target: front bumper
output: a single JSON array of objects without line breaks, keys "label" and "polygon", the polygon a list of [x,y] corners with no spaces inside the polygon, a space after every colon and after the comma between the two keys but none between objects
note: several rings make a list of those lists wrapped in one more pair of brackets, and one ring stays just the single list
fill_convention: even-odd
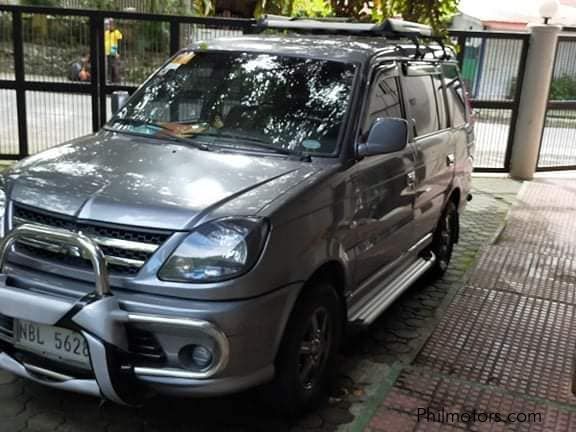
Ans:
[{"label": "front bumper", "polygon": [[[96,291],[77,300],[26,286],[17,275],[0,274],[0,315],[12,319],[31,321],[38,324],[67,328],[82,334],[87,342],[92,371],[77,373],[66,366],[44,361],[17,350],[8,337],[0,338],[0,367],[17,375],[55,388],[102,397],[121,404],[138,404],[142,398],[156,393],[183,396],[200,396],[228,394],[258,385],[272,378],[274,357],[290,310],[299,290],[297,286],[290,286],[257,299],[229,302],[192,302],[176,300],[170,305],[166,298],[148,297],[144,303],[143,296],[123,294],[113,296],[107,284],[106,264],[100,250],[87,237],[69,232],[23,225],[12,231],[4,241],[0,250],[0,267],[17,238],[30,236],[74,244],[86,251],[96,271]],[[134,355],[129,329],[147,332],[155,337],[164,354],[160,362],[138,358]],[[193,367],[181,359],[181,349],[200,344],[210,348],[213,354],[213,361],[203,369]]]}]

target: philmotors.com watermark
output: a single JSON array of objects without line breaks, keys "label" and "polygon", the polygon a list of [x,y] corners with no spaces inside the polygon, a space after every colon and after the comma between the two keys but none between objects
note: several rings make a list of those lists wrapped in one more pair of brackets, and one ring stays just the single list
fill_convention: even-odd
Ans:
[{"label": "philmotors.com watermark", "polygon": [[542,413],[530,412],[514,412],[506,413],[477,411],[476,409],[470,411],[454,412],[448,411],[443,407],[439,410],[428,408],[417,408],[417,414],[418,422],[431,422],[447,424],[466,423],[543,423],[543,418]]}]

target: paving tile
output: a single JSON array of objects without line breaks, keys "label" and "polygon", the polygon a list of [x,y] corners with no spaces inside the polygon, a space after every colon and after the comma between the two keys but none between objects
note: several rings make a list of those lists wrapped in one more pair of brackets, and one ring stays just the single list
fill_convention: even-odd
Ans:
[{"label": "paving tile", "polygon": [[571,390],[573,375],[573,355],[576,344],[576,334],[573,330],[576,311],[575,306],[522,296],[514,293],[500,292],[472,287],[468,287],[457,295],[444,317],[416,359],[415,364],[432,368],[441,372],[482,383],[502,385],[513,390],[557,401],[576,403],[576,399]]},{"label": "paving tile", "polygon": [[500,246],[491,246],[480,258],[468,284],[488,289],[508,291],[528,296],[572,304],[576,304],[576,256],[560,256],[548,255]]},{"label": "paving tile", "polygon": [[392,412],[399,414],[409,425],[400,431],[460,430],[479,431],[569,431],[576,429],[576,410],[569,406],[554,406],[544,402],[528,398],[520,394],[511,393],[506,389],[495,386],[482,386],[472,382],[456,380],[452,377],[439,375],[435,372],[418,368],[411,368],[403,372],[392,391],[388,395],[374,419],[378,419],[372,425],[380,426],[382,412],[385,418]]}]

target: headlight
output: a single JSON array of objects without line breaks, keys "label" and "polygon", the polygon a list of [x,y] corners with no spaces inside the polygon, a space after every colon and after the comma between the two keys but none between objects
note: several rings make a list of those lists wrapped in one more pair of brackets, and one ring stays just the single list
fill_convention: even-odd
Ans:
[{"label": "headlight", "polygon": [[265,220],[257,218],[224,218],[208,222],[195,229],[178,247],[159,272],[159,278],[166,281],[183,282],[215,282],[230,279],[246,272],[255,264],[259,257],[265,242],[268,231],[268,225]]}]

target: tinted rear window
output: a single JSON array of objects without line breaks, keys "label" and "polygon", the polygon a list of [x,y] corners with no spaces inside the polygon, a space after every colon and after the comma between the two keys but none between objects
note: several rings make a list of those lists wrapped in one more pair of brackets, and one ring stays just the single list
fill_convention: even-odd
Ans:
[{"label": "tinted rear window", "polygon": [[404,78],[404,86],[406,97],[406,107],[408,118],[412,120],[414,124],[417,136],[425,135],[437,131],[439,127],[438,113],[437,113],[435,92],[431,75],[424,75],[422,76],[408,76]]},{"label": "tinted rear window", "polygon": [[447,94],[448,107],[452,118],[452,126],[459,126],[467,122],[467,113],[465,97],[465,90],[456,65],[448,64],[443,64],[442,67]]}]

